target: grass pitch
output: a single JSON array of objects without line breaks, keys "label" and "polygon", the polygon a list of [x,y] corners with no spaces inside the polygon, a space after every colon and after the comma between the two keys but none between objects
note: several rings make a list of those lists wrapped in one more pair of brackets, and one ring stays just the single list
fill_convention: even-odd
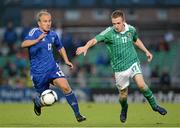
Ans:
[{"label": "grass pitch", "polygon": [[166,108],[169,113],[165,116],[160,116],[157,112],[153,112],[148,104],[138,103],[129,103],[128,116],[126,123],[122,124],[119,119],[120,105],[118,104],[105,104],[83,103],[80,104],[81,113],[87,117],[87,121],[80,123],[77,122],[70,107],[66,104],[58,103],[50,107],[46,107],[42,108],[42,113],[39,117],[34,114],[33,109],[33,103],[25,104],[4,104],[0,103],[0,127],[180,127],[180,104],[170,104],[172,103],[165,104],[161,104]]}]

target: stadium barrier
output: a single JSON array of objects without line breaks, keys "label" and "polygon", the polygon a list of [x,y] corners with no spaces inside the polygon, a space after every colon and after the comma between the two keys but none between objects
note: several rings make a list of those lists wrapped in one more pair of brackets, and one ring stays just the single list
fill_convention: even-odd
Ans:
[{"label": "stadium barrier", "polygon": [[[82,89],[76,88],[78,89],[74,89],[74,92],[78,98],[79,101],[82,102],[87,102],[106,103],[117,103],[118,101],[118,93],[117,89],[113,88],[86,88]],[[21,102],[25,103],[32,102],[32,99],[36,94],[35,90],[32,88],[22,88],[22,89],[7,87],[0,87],[0,101],[1,103],[16,102]],[[156,97],[158,101],[163,102],[180,103],[180,89],[175,88],[173,89],[164,90],[162,89],[153,89],[154,94]],[[129,92],[128,100],[131,102],[145,102],[145,100],[143,96],[138,90],[134,89],[130,89]],[[61,93],[58,89],[54,88],[54,89],[57,93],[59,98],[59,102],[63,102],[62,103],[66,102],[66,100],[62,92]]]}]

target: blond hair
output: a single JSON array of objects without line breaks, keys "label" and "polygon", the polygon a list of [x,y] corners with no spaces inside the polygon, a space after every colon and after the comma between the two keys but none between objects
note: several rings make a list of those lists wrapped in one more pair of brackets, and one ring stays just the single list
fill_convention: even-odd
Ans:
[{"label": "blond hair", "polygon": [[51,14],[47,11],[49,10],[44,9],[42,10],[40,10],[36,15],[36,20],[37,22],[40,21],[40,17],[43,15],[50,15],[51,17]]}]

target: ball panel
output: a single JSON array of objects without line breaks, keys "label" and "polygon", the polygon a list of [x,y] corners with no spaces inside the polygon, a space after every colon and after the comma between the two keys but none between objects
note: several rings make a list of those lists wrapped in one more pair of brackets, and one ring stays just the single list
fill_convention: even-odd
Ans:
[{"label": "ball panel", "polygon": [[52,105],[58,100],[58,96],[57,96],[56,92],[50,89],[45,90],[41,95],[41,97],[40,100],[41,98],[41,103],[46,106],[48,106]]}]

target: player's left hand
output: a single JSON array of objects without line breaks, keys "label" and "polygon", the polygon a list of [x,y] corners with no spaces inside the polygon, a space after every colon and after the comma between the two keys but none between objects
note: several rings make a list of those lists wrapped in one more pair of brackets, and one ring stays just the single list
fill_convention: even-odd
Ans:
[{"label": "player's left hand", "polygon": [[87,48],[85,46],[77,48],[76,53],[76,55],[79,55],[83,53],[84,55],[85,56],[87,52]]},{"label": "player's left hand", "polygon": [[74,67],[72,63],[68,61],[68,62],[65,63],[72,69],[74,68],[72,67]]},{"label": "player's left hand", "polygon": [[146,55],[148,59],[148,63],[149,62],[152,60],[153,56],[150,52],[146,52]]}]

